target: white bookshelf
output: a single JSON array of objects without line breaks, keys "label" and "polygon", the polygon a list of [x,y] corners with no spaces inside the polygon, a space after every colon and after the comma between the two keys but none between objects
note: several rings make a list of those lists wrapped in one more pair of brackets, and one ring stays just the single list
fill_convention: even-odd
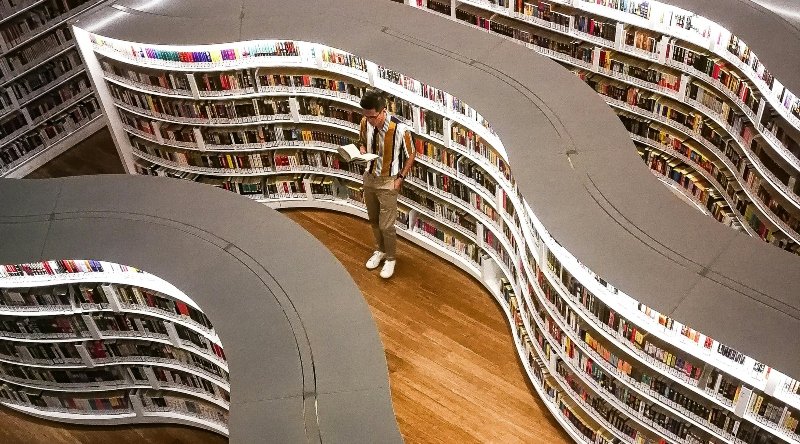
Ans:
[{"label": "white bookshelf", "polygon": [[[35,119],[30,118],[29,110],[55,96],[59,91],[80,79],[86,79],[86,73],[72,37],[68,23],[88,14],[105,0],[88,0],[80,3],[72,2],[69,10],[64,3],[45,0],[18,2],[0,16],[0,29],[5,33],[0,39],[0,71],[4,74],[0,78],[0,91],[9,95],[11,103],[4,115],[0,117],[0,123],[19,116],[24,117],[17,129],[0,137],[0,177],[19,178],[24,177],[106,125],[91,87],[65,100]],[[64,63],[67,59],[72,66],[56,76],[48,74],[54,70],[53,63]],[[23,65],[13,62],[21,53],[29,61]],[[51,13],[42,23],[43,12],[47,7]],[[51,37],[58,35],[58,40],[55,44],[47,43]]]},{"label": "white bookshelf", "polygon": [[[552,1],[544,3],[553,6],[553,10],[570,17],[570,26],[563,26],[534,15],[527,15],[514,9],[515,1],[503,6],[494,0],[478,0],[460,1],[444,0],[438,3],[449,5],[452,19],[468,26],[475,26],[455,18],[455,10],[469,10],[489,21],[546,34],[551,32],[595,46],[592,62],[581,60],[560,52],[486,29],[479,28],[528,47],[539,53],[569,65],[575,70],[598,74],[620,82],[624,86],[634,86],[655,92],[669,101],[690,106],[715,122],[715,126],[725,133],[738,145],[736,152],[745,156],[763,180],[771,199],[779,204],[796,221],[800,220],[798,191],[795,185],[800,171],[800,159],[760,122],[765,103],[775,110],[789,134],[795,134],[800,127],[800,121],[778,99],[784,88],[777,80],[771,89],[755,72],[725,48],[732,33],[715,23],[688,11],[659,2],[649,2],[650,13],[648,18],[587,1]],[[788,184],[776,176],[741,139],[737,133],[718,117],[716,113],[696,104],[685,95],[685,82],[693,78],[710,85],[719,97],[736,108],[765,143],[761,144],[770,157],[790,178]],[[716,79],[690,66],[677,62],[668,56],[675,45],[693,47],[695,51],[726,62],[726,68],[747,82],[753,93],[759,94],[761,99],[758,113],[746,106],[735,94]],[[610,72],[597,64],[598,48],[635,58],[659,72],[676,69],[681,76],[681,91],[654,87],[639,79]],[[772,236],[767,240],[789,239],[795,246],[800,240],[798,230],[785,223],[755,191],[748,188],[739,169],[729,169],[738,183],[748,191],[747,199],[751,202],[760,222],[767,225]],[[616,40],[603,39],[577,30],[574,26],[574,16],[587,14],[617,26]],[[658,40],[654,52],[650,53],[624,43],[623,38],[627,26],[637,30],[652,31]],[[639,108],[620,102],[618,108],[673,126],[672,122]],[[669,22],[679,16],[690,17],[697,29],[687,30]],[[680,132],[713,152],[715,147],[694,131],[684,131]],[[442,16],[439,12],[429,9],[428,2],[406,1],[408,5]],[[720,158],[714,161],[719,167],[729,168],[725,159]],[[734,207],[728,207],[728,212],[735,218],[741,216]],[[758,229],[748,229],[749,234],[755,234]],[[625,5],[637,5],[641,2],[629,2]],[[725,189],[716,189],[721,194],[725,194]],[[784,94],[794,97],[788,90]],[[700,28],[707,34],[700,35]]]},{"label": "white bookshelf", "polygon": [[[44,333],[18,332],[0,331],[0,346],[15,351],[15,356],[3,353],[0,359],[7,369],[16,368],[15,373],[0,372],[0,403],[17,410],[44,418],[88,424],[120,424],[158,422],[175,422],[197,426],[227,435],[227,424],[182,411],[165,410],[154,416],[135,408],[139,390],[155,390],[184,398],[191,402],[206,403],[226,415],[229,408],[228,365],[224,358],[181,337],[176,325],[222,350],[220,339],[213,329],[177,312],[179,303],[202,314],[196,303],[184,293],[162,279],[138,269],[101,261],[70,261],[71,269],[52,261],[8,268],[0,266],[0,289],[4,301],[15,301],[13,305],[0,304],[0,320],[25,325],[24,329],[38,328],[37,319],[70,319],[87,329],[70,333]],[[74,398],[101,399],[115,396],[128,406],[102,404],[101,409],[53,407],[59,398],[68,403]],[[71,377],[100,370],[117,378],[92,382],[57,382],[46,375],[52,371],[71,372]],[[109,316],[117,322],[126,319],[129,330],[105,329],[96,323],[94,315]],[[123,288],[126,294],[162,300],[138,304],[126,303],[122,294]],[[30,390],[50,398],[47,405],[36,404],[25,392]],[[69,299],[69,304],[33,305],[34,300],[43,301],[49,298]],[[107,302],[82,303],[78,294],[85,291]],[[169,378],[193,378],[194,382],[169,381],[156,376],[165,371]],[[163,307],[161,303],[174,304],[175,313]],[[49,354],[49,358],[35,357],[31,352]],[[133,369],[147,377],[133,378]],[[163,329],[163,333],[149,330],[151,326]],[[61,355],[68,352],[74,356]]]}]

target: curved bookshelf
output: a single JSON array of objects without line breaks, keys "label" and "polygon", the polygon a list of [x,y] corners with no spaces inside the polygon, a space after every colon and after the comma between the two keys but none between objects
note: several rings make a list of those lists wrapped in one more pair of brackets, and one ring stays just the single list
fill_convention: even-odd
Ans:
[{"label": "curved bookshelf", "polygon": [[[504,146],[491,142],[498,138],[480,118],[468,119],[451,111],[451,103],[472,110],[457,98],[344,51],[300,41],[253,41],[223,45],[166,46],[135,44],[87,33],[81,35],[81,44],[100,91],[114,89],[114,95],[101,93],[104,105],[121,122],[131,105],[117,102],[122,87],[142,92],[139,82],[104,79],[103,70],[126,70],[135,74],[137,69],[161,70],[163,76],[215,72],[237,80],[258,69],[309,74],[323,72],[327,77],[382,89],[407,121],[420,157],[404,186],[397,222],[400,234],[461,267],[485,285],[506,312],[520,357],[532,383],[566,431],[578,442],[634,442],[660,438],[672,443],[723,442],[751,443],[764,436],[789,442],[800,442],[796,432],[785,430],[788,424],[796,428],[797,405],[776,400],[776,386],[792,379],[723,344],[637,302],[593,274],[552,238],[522,197],[509,168]],[[116,140],[120,150],[136,158],[137,173],[163,175],[214,184],[277,208],[319,207],[365,216],[358,192],[360,170],[354,166],[344,172],[308,164],[253,169],[188,166],[168,159],[187,146],[177,146],[145,131],[134,132],[129,124]],[[205,144],[199,127],[216,124],[211,120],[190,122],[166,115],[153,116],[144,108],[136,114],[172,124],[191,125],[199,152]],[[274,126],[303,128],[310,123],[293,111],[293,118],[283,119]],[[443,215],[463,215],[477,227],[474,231]],[[142,151],[136,138],[147,140],[162,156]],[[296,102],[295,91],[289,89],[270,95]],[[271,48],[267,57],[250,56],[252,47]],[[307,63],[319,55],[339,62]],[[721,387],[738,387],[732,400]],[[196,56],[203,62],[172,61]],[[159,100],[188,100],[163,94]],[[315,151],[311,147],[299,145],[291,149]],[[208,100],[191,89],[196,101]],[[289,47],[289,56],[273,55]],[[585,402],[582,393],[589,394],[593,402]],[[236,95],[249,96],[237,88]]]},{"label": "curved bookshelf", "polygon": [[[3,226],[25,231],[33,227],[25,220],[40,208],[50,208],[52,237],[72,244],[50,245],[70,255],[103,254],[109,261],[47,261],[0,267],[0,307],[34,306],[38,309],[6,310],[0,316],[0,330],[26,328],[26,337],[34,326],[45,335],[58,325],[66,336],[66,325],[79,327],[75,340],[48,340],[0,339],[0,402],[9,407],[45,419],[90,425],[165,423],[191,425],[229,436],[233,442],[251,442],[268,435],[282,442],[297,442],[317,433],[319,441],[361,442],[378,437],[383,442],[402,442],[391,408],[384,356],[366,304],[339,264],[311,236],[263,206],[208,187],[127,176],[103,176],[70,180],[18,181],[0,180]],[[32,232],[0,250],[3,262],[54,255],[54,250],[37,248],[27,241],[44,235]],[[187,192],[202,201],[226,202],[244,224],[254,223],[251,231],[230,227],[224,211],[210,224],[210,211],[185,199]],[[319,281],[299,278],[284,260],[299,249],[314,256]],[[125,256],[146,264],[187,290],[192,299],[167,282],[134,268],[114,265]],[[269,233],[289,241],[283,248],[236,236],[253,234],[262,239]],[[21,208],[4,199],[22,189],[36,190]],[[101,196],[84,200],[85,207],[61,200],[85,196],[80,188],[102,190]],[[207,270],[195,269],[198,257],[217,256]],[[143,197],[156,190],[165,208],[153,211],[158,202]],[[341,318],[330,317],[333,307],[347,308]],[[197,307],[211,307],[212,324]],[[63,194],[38,193],[41,187],[61,190]],[[142,235],[131,238],[118,235],[141,230]],[[222,351],[221,340],[236,344]],[[137,197],[124,204],[128,191]],[[337,359],[343,353],[356,361]],[[315,367],[313,376],[301,369]],[[340,413],[354,412],[350,420]],[[318,310],[326,302],[331,309]],[[70,235],[56,234],[66,228]]]},{"label": "curved bookshelf", "polygon": [[[796,180],[800,169],[800,118],[800,101],[766,71],[758,58],[747,50],[741,52],[759,68],[751,69],[732,54],[733,47],[747,48],[740,40],[715,23],[688,11],[658,2],[627,2],[624,10],[615,9],[613,4],[575,0],[522,2],[497,0],[472,0],[461,2],[446,0],[413,0],[405,3],[423,10],[483,29],[525,46],[557,61],[568,64],[570,69],[598,74],[621,83],[625,88],[641,88],[662,97],[662,101],[687,105],[712,121],[716,131],[722,130],[737,145],[736,150],[753,166],[743,178],[739,168],[730,170],[743,188],[747,188],[754,168],[764,186],[763,198],[758,184],[746,197],[754,206],[746,210],[728,209],[734,217],[749,215],[753,210],[759,214],[753,229],[747,231],[792,251],[799,251],[800,193]],[[743,140],[739,132],[721,120],[717,112],[690,98],[688,86],[695,84],[694,78],[722,94],[711,93],[711,97],[720,103],[726,100],[741,112],[737,119],[746,119],[750,133],[760,137],[764,144],[751,151],[751,139]],[[672,69],[675,73],[670,87],[640,79],[646,71],[661,77]],[[786,137],[792,137],[795,154],[761,121],[769,120],[771,127]],[[607,64],[615,54],[636,58],[630,63],[619,63],[619,70]],[[777,121],[764,112],[766,105],[777,112],[789,132],[780,130]],[[626,111],[658,120],[658,116],[638,107],[624,107]],[[793,105],[797,117],[776,101],[780,95]],[[708,74],[691,65],[692,60],[708,64]],[[683,131],[703,145],[707,142],[693,131]],[[772,167],[767,167],[757,153],[771,151],[767,160]],[[679,51],[690,51],[695,59],[679,59]],[[762,80],[764,71],[774,84],[776,92]],[[636,68],[637,78],[623,71]],[[586,26],[604,36],[588,34]],[[573,38],[569,43],[557,40],[563,36]],[[635,46],[649,42],[648,50]],[[721,82],[735,81],[734,86],[727,86]],[[771,170],[779,169],[782,180]],[[730,39],[731,50],[723,45]],[[760,99],[752,94],[759,90]],[[741,88],[738,94],[730,88]],[[745,104],[746,97],[753,105]],[[576,48],[581,57],[575,57]]]},{"label": "curved bookshelf", "polygon": [[[174,398],[171,409],[165,408],[158,414],[162,421],[190,424],[227,435],[226,416],[229,408],[230,390],[224,352],[210,322],[194,302],[182,292],[162,279],[132,267],[93,260],[53,260],[44,262],[0,266],[0,387],[0,402],[11,408],[45,418],[89,420],[107,424],[150,422],[140,405],[154,402],[167,404],[161,392]],[[209,425],[206,417],[215,411],[218,419],[213,427]],[[186,343],[190,339],[204,344],[212,350],[191,346]],[[159,391],[147,400],[140,390]],[[207,411],[206,416],[186,413]]]},{"label": "curved bookshelf", "polygon": [[[0,83],[5,88],[0,97],[0,127],[0,177],[23,177],[103,126],[104,121],[99,119],[98,106],[76,47],[68,23],[89,13],[102,2],[98,0],[77,0],[69,2],[36,1],[32,2],[12,2],[5,6],[9,11],[0,18]],[[86,82],[86,88],[77,93],[74,87],[77,82]]]}]

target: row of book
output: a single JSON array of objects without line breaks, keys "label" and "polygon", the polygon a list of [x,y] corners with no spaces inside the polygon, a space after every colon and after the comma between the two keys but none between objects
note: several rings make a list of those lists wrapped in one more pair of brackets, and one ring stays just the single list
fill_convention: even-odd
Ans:
[{"label": "row of book", "polygon": [[250,42],[238,47],[200,51],[177,51],[145,46],[137,46],[119,42],[113,42],[93,33],[90,37],[93,45],[98,48],[106,48],[129,57],[145,60],[149,59],[166,62],[197,63],[217,63],[257,57],[299,56],[299,49],[294,41]]},{"label": "row of book", "polygon": [[666,177],[684,189],[691,196],[699,202],[705,205],[712,196],[709,192],[708,188],[702,184],[694,177],[696,173],[685,166],[677,165],[670,165],[670,159],[651,151],[644,151],[643,157],[650,169]]},{"label": "row of book", "polygon": [[290,113],[289,99],[264,98],[240,100],[204,102],[198,102],[172,99],[138,92],[110,85],[110,90],[114,98],[128,105],[156,113],[179,118],[200,119],[230,119],[254,117],[265,115],[286,115]]},{"label": "row of book", "polygon": [[123,285],[102,285],[101,288],[107,298],[118,302],[120,306],[130,308],[147,307],[179,316],[197,324],[207,330],[212,330],[213,326],[204,313],[183,301],[169,297],[142,287]]},{"label": "row of book", "polygon": [[12,55],[7,56],[8,65],[12,72],[18,72],[35,63],[44,59],[51,54],[54,48],[59,48],[73,40],[73,37],[67,28],[58,28],[48,33],[45,38],[38,39],[31,43],[19,49],[14,51]]},{"label": "row of book", "polygon": [[43,28],[50,26],[61,20],[61,16],[66,14],[72,10],[90,2],[92,0],[80,0],[69,2],[62,0],[41,4],[28,10],[22,15],[17,17],[12,21],[5,23],[0,33],[7,46],[12,47],[21,43],[25,40],[32,37]]},{"label": "row of book", "polygon": [[441,90],[407,76],[382,66],[378,66],[378,71],[379,77],[401,86],[406,89],[418,95],[434,102],[440,105],[445,105],[447,98],[444,92]]},{"label": "row of book", "polygon": [[27,99],[39,91],[44,90],[52,84],[57,82],[66,75],[76,72],[75,70],[81,68],[82,64],[78,56],[76,51],[70,51],[43,64],[40,68],[22,77],[9,86],[18,100],[23,100]]},{"label": "row of book", "polygon": [[0,353],[5,359],[15,361],[30,363],[42,363],[50,365],[73,363],[84,363],[76,347],[80,343],[66,342],[36,343],[4,341],[0,341]]},{"label": "row of book", "polygon": [[206,73],[196,75],[197,79],[197,83],[200,91],[206,92],[213,91],[227,91],[234,90],[251,89],[255,87],[255,80],[250,71],[246,70],[241,70],[231,74],[225,73],[212,74]]},{"label": "row of book", "polygon": [[312,116],[322,116],[343,121],[359,124],[362,117],[360,110],[344,107],[337,102],[326,99],[322,99],[310,97],[299,97],[298,101],[301,116],[307,115]]},{"label": "row of book", "polygon": [[9,383],[0,383],[0,400],[38,407],[46,410],[48,409],[65,410],[76,413],[127,412],[131,412],[131,405],[126,395],[106,397],[77,397],[70,395],[55,396],[51,394],[38,393]]},{"label": "row of book", "polygon": [[471,259],[474,263],[478,261],[479,249],[473,242],[463,240],[461,236],[459,236],[448,230],[443,230],[439,225],[426,220],[422,218],[417,218],[413,228],[417,232],[424,233],[437,240],[443,245],[467,258]]},{"label": "row of book", "polygon": [[93,323],[97,330],[104,334],[120,336],[120,332],[142,333],[145,337],[149,334],[157,334],[163,336],[167,336],[168,332],[164,323],[161,319],[144,315],[128,313],[119,313],[93,312],[89,316],[83,317],[83,321]]},{"label": "row of book", "polygon": [[100,63],[104,73],[112,77],[120,77],[131,81],[137,84],[161,88],[174,91],[184,91],[188,93],[191,89],[189,81],[186,75],[178,73],[158,71],[143,72],[139,69],[130,66],[117,63],[110,59],[100,59]]},{"label": "row of book", "polygon": [[96,98],[93,95],[79,101],[79,102],[60,111],[58,116],[49,119],[41,127],[41,131],[48,144],[53,143],[76,131],[84,126],[100,115],[100,108]]},{"label": "row of book", "polygon": [[599,50],[599,66],[614,73],[622,74],[675,91],[680,90],[680,76],[650,67],[645,68],[637,65],[626,57],[619,57],[625,54],[618,54],[611,50],[605,49]]},{"label": "row of book", "polygon": [[289,88],[311,88],[315,89],[333,91],[347,94],[354,97],[361,97],[366,89],[366,86],[357,85],[349,81],[315,75],[303,74],[297,74],[293,75],[272,73],[274,74],[259,74],[259,87],[270,88],[280,87]]},{"label": "row of book", "polygon": [[[767,232],[765,236],[761,236],[764,238],[767,238],[771,236]],[[741,98],[745,100],[747,100],[747,97],[743,96]],[[700,124],[699,120],[696,124],[696,125]],[[471,19],[465,19],[468,21],[473,20]],[[712,204],[712,206],[717,206],[716,204]],[[667,113],[671,114],[673,114],[668,112],[670,111],[666,111]],[[725,117],[729,117],[730,119],[730,115]],[[714,130],[710,130],[708,131],[712,131]],[[487,28],[489,28],[488,25]],[[752,108],[752,105],[751,106]]]},{"label": "row of book", "polygon": [[[265,124],[232,129],[211,127],[201,129],[202,138],[209,148],[216,146],[232,146],[250,144],[264,144],[263,148],[267,149],[273,147],[298,145],[299,141],[308,146],[345,145],[358,142],[349,135],[334,132],[335,130],[328,128],[321,130],[306,129],[276,125]],[[166,124],[158,126],[162,137],[165,141],[192,142],[192,145],[197,145],[196,134],[192,127],[178,124]],[[124,124],[135,129],[154,136],[145,140],[154,142],[156,131],[151,121],[129,113],[124,112],[119,114]]]},{"label": "row of book", "polygon": [[789,432],[796,439],[800,438],[800,421],[798,421],[799,414],[795,409],[791,409],[787,406],[780,403],[774,403],[769,396],[755,395],[751,396],[750,401],[747,407],[747,412],[766,421],[773,424],[781,430]]},{"label": "row of book", "polygon": [[113,367],[103,367],[83,369],[56,369],[14,365],[5,363],[0,363],[0,378],[14,379],[18,381],[31,381],[31,385],[37,383],[47,386],[52,385],[47,383],[64,384],[79,384],[108,383],[108,385],[121,384],[126,381],[125,375],[118,369]]},{"label": "row of book", "polygon": [[[0,278],[6,277],[23,276],[50,275],[70,273],[104,272],[104,263],[94,260],[55,260],[51,261],[21,264],[8,264],[0,267]],[[140,272],[140,270],[130,267],[121,265],[117,267],[114,267],[113,271],[126,272]]]},{"label": "row of book", "polygon": [[341,162],[337,154],[315,150],[305,150],[301,147],[290,153],[282,152],[271,152],[251,154],[204,154],[192,152],[185,152],[162,149],[152,145],[138,145],[141,152],[184,166],[236,170],[255,170],[259,173],[293,169],[327,168],[346,171],[350,170],[348,164]]},{"label": "row of book", "polygon": [[653,54],[657,53],[659,49],[655,34],[647,30],[643,30],[632,27],[628,27],[625,31],[623,39],[623,44],[627,46],[636,48],[645,52]]},{"label": "row of book", "polygon": [[326,63],[352,68],[356,70],[365,72],[367,71],[366,60],[352,54],[325,47],[321,51],[320,57],[323,62]]},{"label": "row of book", "polygon": [[83,94],[91,88],[88,78],[84,76],[80,76],[52,91],[44,95],[39,97],[32,103],[26,106],[29,114],[34,123],[45,118],[65,105],[70,103],[72,99]]},{"label": "row of book", "polygon": [[195,389],[191,391],[199,391],[215,398],[219,398],[229,402],[230,394],[225,388],[213,383],[206,379],[191,373],[171,368],[155,366],[151,368],[154,378],[160,383],[159,385],[166,388],[173,386],[178,386],[185,389]]},{"label": "row of book", "polygon": [[464,228],[473,233],[477,233],[477,225],[474,219],[464,212],[452,207],[448,204],[438,199],[434,199],[428,194],[411,187],[404,187],[400,189],[402,196],[416,203],[420,206],[427,209],[440,219],[452,222]]},{"label": "row of book", "polygon": [[[706,424],[710,429],[718,429],[718,433],[738,434],[747,443],[752,436],[764,436],[765,432],[757,428],[740,429],[741,419],[736,419],[728,412],[718,407],[708,407],[698,401],[695,397],[682,392],[680,387],[659,377],[654,378],[648,374],[636,371],[633,375],[638,375],[634,380],[640,380],[649,387],[651,396],[657,398],[662,397],[664,403],[679,410],[683,410],[685,415]],[[611,392],[634,412],[644,418],[651,419],[654,423],[688,442],[710,442],[691,433],[698,430],[685,422],[670,420],[661,408],[654,409],[655,405],[647,403],[637,394],[626,388],[601,386]],[[565,352],[573,358],[578,355],[583,370],[599,382],[605,381],[603,366],[595,366],[591,357],[582,358],[580,350],[572,347],[571,342],[562,337],[557,325],[547,320],[551,335],[565,347]],[[542,317],[548,316],[542,312]]]},{"label": "row of book", "polygon": [[207,402],[194,399],[189,399],[172,395],[156,393],[157,394],[142,394],[141,397],[143,406],[145,411],[167,411],[197,417],[201,419],[215,422],[226,425],[228,420],[228,411]]}]

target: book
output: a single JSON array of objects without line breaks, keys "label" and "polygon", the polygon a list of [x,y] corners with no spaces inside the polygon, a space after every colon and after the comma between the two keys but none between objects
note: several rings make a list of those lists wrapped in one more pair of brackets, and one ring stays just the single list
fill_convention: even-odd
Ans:
[{"label": "book", "polygon": [[378,158],[378,156],[374,154],[369,153],[361,154],[359,148],[352,144],[347,144],[349,145],[340,146],[337,150],[339,154],[346,162],[357,161],[362,162],[366,162],[371,161]]}]

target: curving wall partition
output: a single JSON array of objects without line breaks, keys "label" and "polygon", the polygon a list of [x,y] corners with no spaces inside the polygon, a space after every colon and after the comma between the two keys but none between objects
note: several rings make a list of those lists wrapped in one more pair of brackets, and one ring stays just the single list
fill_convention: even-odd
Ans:
[{"label": "curving wall partition", "polygon": [[[377,331],[363,297],[338,261],[313,237],[277,212],[213,188],[185,182],[130,176],[99,176],[69,179],[0,181],[0,236],[4,241],[0,253],[0,262],[10,265],[37,262],[63,257],[96,257],[112,262],[139,265],[185,292],[207,315],[224,346],[230,375],[230,420],[226,426],[210,428],[219,433],[229,433],[231,442],[366,442],[377,438],[388,443],[402,441],[392,412],[385,360]],[[97,424],[164,421],[203,426],[197,419],[168,410],[161,419],[146,415],[116,418],[87,414],[62,415],[34,406],[26,411],[50,419]],[[312,266],[318,279],[306,279]],[[41,277],[23,276],[15,279],[31,281]],[[230,214],[235,214],[238,224],[231,224]]]},{"label": "curving wall partition", "polygon": [[[199,10],[194,2],[144,3],[119,2],[78,23],[76,34],[129,172],[166,175],[216,184],[277,207],[315,206],[364,215],[358,203],[358,171],[325,153],[353,135],[359,91],[368,84],[388,92],[397,113],[406,118],[418,141],[419,167],[406,188],[399,223],[404,236],[450,260],[482,281],[505,309],[522,362],[535,387],[557,419],[577,442],[792,442],[797,440],[799,357],[790,333],[798,326],[797,258],[726,229],[679,203],[655,181],[634,154],[628,134],[599,97],[556,64],[506,40],[476,32],[442,18],[388,3],[351,1],[319,2],[315,11],[286,3],[269,10],[245,0],[240,11],[212,3]],[[232,364],[232,408],[237,407],[236,371]],[[236,409],[231,416],[232,439],[238,431]],[[109,257],[98,251],[79,252],[82,257]],[[284,83],[283,76],[301,76],[301,83]],[[264,237],[264,247],[285,239]],[[215,325],[214,310],[201,303]],[[150,264],[121,257],[120,263]]]}]

